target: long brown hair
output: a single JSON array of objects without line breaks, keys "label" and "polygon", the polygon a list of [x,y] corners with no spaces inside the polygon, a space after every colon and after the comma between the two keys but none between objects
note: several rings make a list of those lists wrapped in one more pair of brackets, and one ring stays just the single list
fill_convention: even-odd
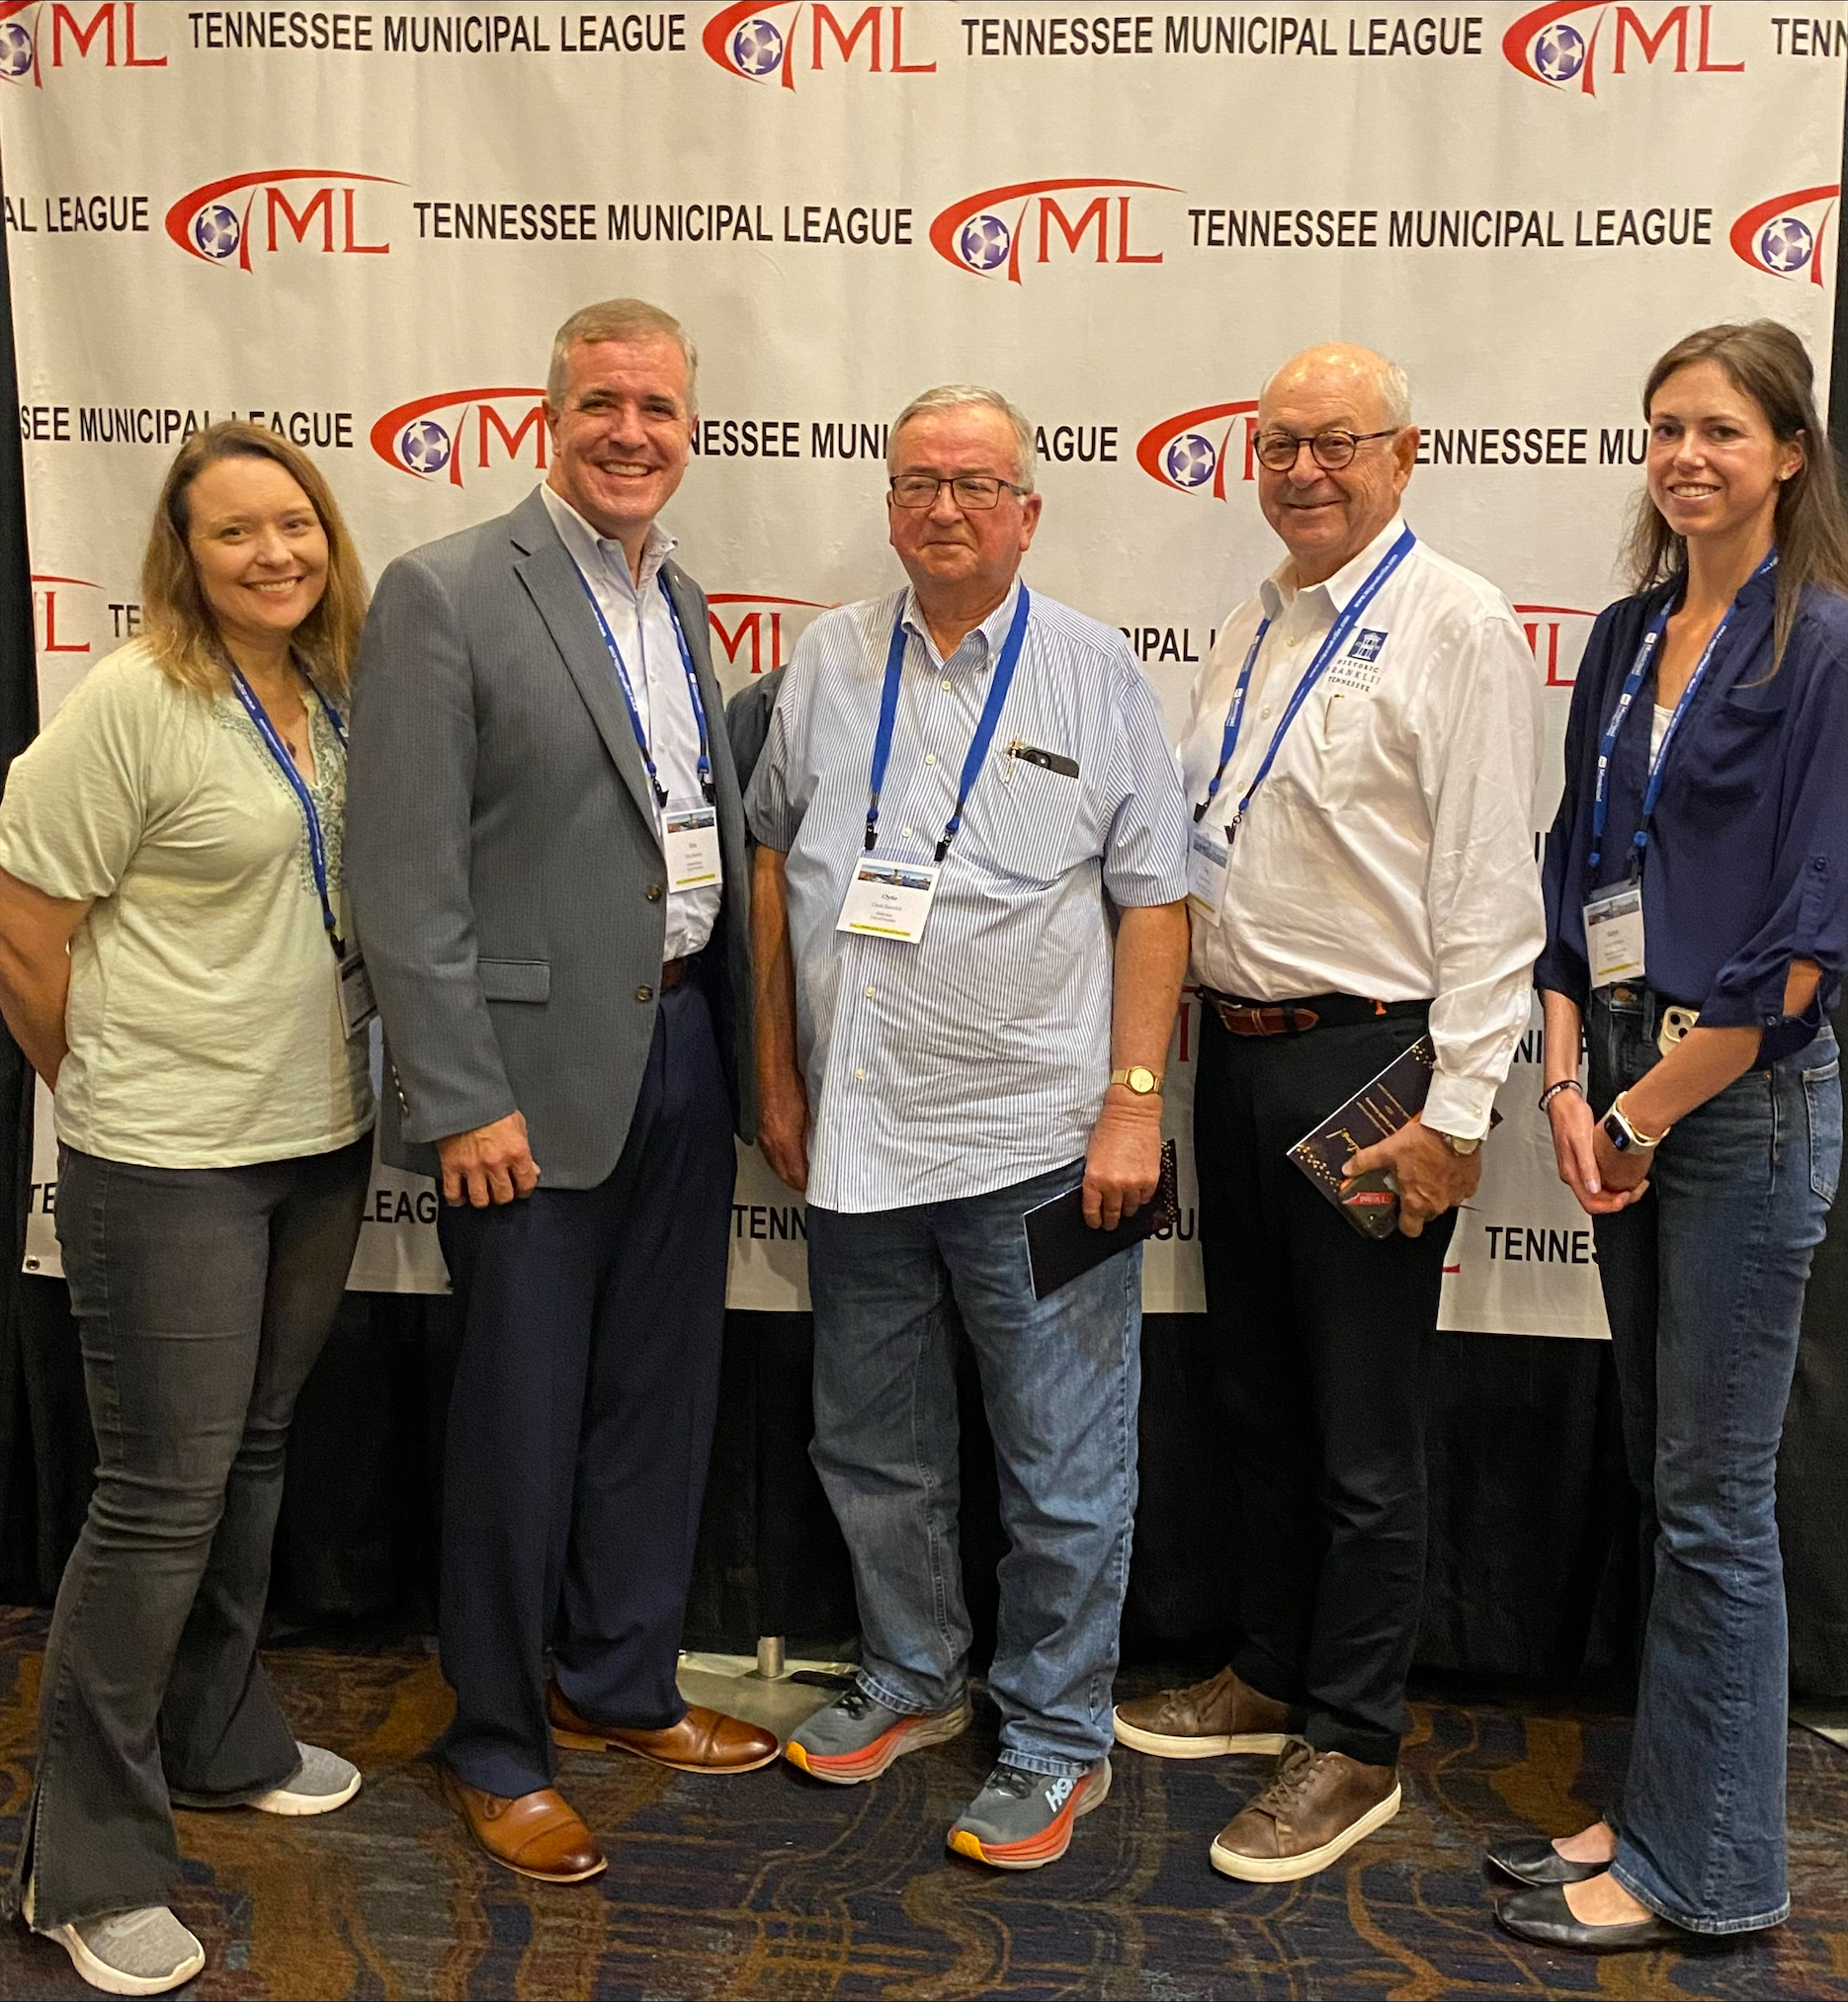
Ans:
[{"label": "long brown hair", "polygon": [[[1804,462],[1781,486],[1773,520],[1778,554],[1772,657],[1766,679],[1777,672],[1799,612],[1804,585],[1814,582],[1848,596],[1848,523],[1829,438],[1816,413],[1811,362],[1798,334],[1775,320],[1761,319],[1753,322],[1720,324],[1691,333],[1664,353],[1649,372],[1641,397],[1646,422],[1657,390],[1678,370],[1703,361],[1717,362],[1736,389],[1756,402],[1778,442],[1802,446]],[[1626,551],[1635,590],[1646,590],[1686,569],[1686,541],[1673,533],[1644,488],[1637,506]]]},{"label": "long brown hair", "polygon": [[331,697],[343,697],[349,687],[367,601],[367,587],[351,538],[326,479],[302,451],[269,429],[238,421],[224,421],[196,432],[184,441],[170,467],[158,497],[142,569],[143,632],[157,665],[175,682],[209,696],[228,688],[229,677],[216,621],[203,591],[189,545],[191,485],[209,465],[233,458],[267,459],[283,468],[302,488],[320,523],[328,542],[328,572],[322,597],[294,634],[293,644],[320,688]]}]

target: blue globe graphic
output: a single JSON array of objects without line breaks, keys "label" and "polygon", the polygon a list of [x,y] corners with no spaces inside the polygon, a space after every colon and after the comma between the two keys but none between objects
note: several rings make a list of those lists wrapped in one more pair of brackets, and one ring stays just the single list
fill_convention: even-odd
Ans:
[{"label": "blue globe graphic", "polygon": [[1761,233],[1758,246],[1761,259],[1772,271],[1788,274],[1801,270],[1809,260],[1813,247],[1812,231],[1800,219],[1793,216],[1782,216],[1772,220]]},{"label": "blue globe graphic", "polygon": [[1011,243],[1011,233],[1005,223],[991,213],[984,212],[972,218],[966,224],[959,237],[959,250],[964,261],[972,268],[984,272],[994,270],[1007,258]]},{"label": "blue globe graphic", "polygon": [[15,20],[0,24],[0,74],[8,78],[18,78],[31,71],[34,59],[34,44],[31,35],[24,25]]},{"label": "blue globe graphic", "polygon": [[201,209],[194,219],[192,232],[195,243],[205,255],[215,260],[222,260],[231,256],[238,250],[241,234],[239,222],[233,211],[222,204],[210,204]]},{"label": "blue globe graphic", "polygon": [[406,427],[399,440],[399,457],[412,470],[425,474],[440,471],[450,460],[452,450],[451,436],[445,428],[433,420],[426,418],[415,421]]},{"label": "blue globe graphic", "polygon": [[1561,22],[1551,25],[1541,33],[1534,43],[1533,56],[1535,67],[1544,78],[1554,83],[1565,83],[1578,74],[1586,59],[1586,45],[1582,35],[1568,23]]},{"label": "blue globe graphic", "polygon": [[1171,442],[1164,457],[1164,464],[1171,478],[1182,487],[1195,488],[1204,484],[1212,477],[1217,465],[1218,455],[1209,441],[1196,431],[1180,435]]},{"label": "blue globe graphic", "polygon": [[730,52],[738,68],[748,75],[756,77],[768,75],[777,68],[783,58],[784,41],[779,29],[769,20],[758,17],[744,22],[733,36]]}]

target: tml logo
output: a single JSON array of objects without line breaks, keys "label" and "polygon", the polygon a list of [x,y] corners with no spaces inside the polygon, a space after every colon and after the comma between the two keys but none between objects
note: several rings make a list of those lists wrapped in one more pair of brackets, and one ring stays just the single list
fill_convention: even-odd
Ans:
[{"label": "tml logo", "polygon": [[[864,40],[869,73],[882,73],[882,53],[889,57],[884,74],[934,74],[937,62],[906,62],[903,57],[904,6],[869,5],[847,26],[823,0],[736,0],[718,10],[703,30],[702,42],[708,57],[732,76],[758,83],[779,82],[784,89],[795,91],[798,68],[819,73],[830,48],[839,66],[850,65]],[[809,34],[802,36],[804,14]]]},{"label": "tml logo", "polygon": [[366,186],[403,185],[383,176],[335,170],[292,168],[243,173],[212,182],[186,193],[167,209],[165,231],[178,248],[207,263],[235,263],[240,271],[251,271],[253,248],[274,253],[290,238],[308,248],[311,231],[320,238],[314,247],[320,254],[380,255],[389,253],[389,242],[363,240],[357,205]]},{"label": "tml logo", "polygon": [[1569,689],[1574,685],[1578,664],[1597,614],[1588,610],[1542,604],[1517,604],[1512,606],[1537,664],[1543,668],[1545,688]]},{"label": "tml logo", "polygon": [[1132,194],[1115,191],[1179,192],[1168,185],[1136,180],[1058,178],[1007,185],[965,198],[943,210],[930,225],[931,246],[954,267],[979,277],[1004,276],[1009,283],[1020,285],[1023,257],[1044,266],[1051,261],[1056,246],[1062,255],[1082,257],[1088,238],[1097,264],[1157,265],[1163,261],[1163,252],[1137,253],[1132,250]]},{"label": "tml logo", "polygon": [[1610,75],[1621,76],[1638,61],[1647,68],[1672,47],[1674,74],[1689,73],[1690,27],[1695,35],[1694,74],[1738,73],[1745,67],[1744,61],[1724,62],[1712,58],[1713,1],[1641,10],[1601,0],[1550,0],[1517,18],[1503,35],[1503,56],[1522,75],[1555,90],[1575,86],[1585,96],[1595,96],[1598,43],[1609,24]]},{"label": "tml logo", "polygon": [[547,437],[545,421],[545,389],[538,387],[488,387],[422,395],[381,414],[370,431],[372,450],[390,466],[425,481],[445,476],[450,485],[461,489],[472,432],[475,470],[486,470],[491,462],[490,442],[496,440],[501,462],[516,462],[528,438],[532,436],[536,469],[544,471],[547,464]]},{"label": "tml logo", "polygon": [[[784,642],[784,621],[792,614],[832,609],[826,603],[761,594],[714,592],[708,594],[710,624],[714,636],[734,669],[748,643],[748,673],[753,676],[773,671],[787,664]],[[725,607],[736,623],[728,628],[718,607]]]},{"label": "tml logo", "polygon": [[[92,581],[56,574],[32,572],[31,580],[38,651],[43,654],[88,654],[92,650],[91,641],[74,637],[69,610],[70,595],[74,590],[93,591],[101,588]],[[65,594],[65,636],[60,639],[59,625],[59,592]]]},{"label": "tml logo", "polygon": [[1826,234],[1839,199],[1839,184],[1824,184],[1772,198],[1748,209],[1732,224],[1728,239],[1733,252],[1755,270],[1782,279],[1807,282],[1819,288],[1825,286],[1824,253]]},{"label": "tml logo", "polygon": [[[59,0],[47,7],[40,0],[0,0],[0,81],[23,82],[29,78],[35,88],[44,88],[44,68],[62,69],[72,48],[75,60],[87,58],[100,49],[103,67],[142,68],[167,66],[167,56],[137,53],[136,0],[107,0],[94,8],[87,23],[79,22],[77,10]],[[49,65],[42,60],[47,38],[49,45]]]},{"label": "tml logo", "polygon": [[[1228,476],[1235,481],[1253,481],[1258,401],[1247,399],[1200,407],[1161,421],[1144,434],[1136,446],[1136,461],[1149,476],[1173,490],[1191,492],[1209,490],[1214,498],[1224,501]],[[1228,465],[1236,465],[1241,446],[1234,440],[1242,425],[1242,468],[1228,473]]]}]

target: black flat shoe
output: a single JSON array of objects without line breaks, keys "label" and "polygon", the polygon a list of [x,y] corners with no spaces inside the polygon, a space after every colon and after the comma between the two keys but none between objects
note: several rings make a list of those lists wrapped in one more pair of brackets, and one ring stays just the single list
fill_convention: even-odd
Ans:
[{"label": "black flat shoe", "polygon": [[1694,1934],[1653,1914],[1641,1921],[1600,1925],[1583,1923],[1572,1914],[1560,1885],[1549,1885],[1516,1892],[1496,1902],[1495,1921],[1513,1936],[1539,1946],[1597,1953],[1692,1945]]},{"label": "black flat shoe", "polygon": [[1560,1885],[1586,1880],[1610,1869],[1609,1862],[1578,1863],[1562,1857],[1551,1840],[1522,1839],[1499,1844],[1486,1851],[1485,1861],[1488,1865],[1516,1882],[1529,1886]]}]

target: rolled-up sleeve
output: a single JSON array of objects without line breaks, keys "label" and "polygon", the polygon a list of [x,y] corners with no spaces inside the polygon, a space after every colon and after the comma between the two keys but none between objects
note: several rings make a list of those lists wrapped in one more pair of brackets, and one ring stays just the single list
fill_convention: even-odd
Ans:
[{"label": "rolled-up sleeve", "polygon": [[1168,741],[1158,699],[1141,668],[1126,650],[1118,669],[1116,696],[1117,741],[1123,760],[1122,794],[1108,833],[1103,858],[1103,879],[1111,897],[1120,908],[1154,906],[1180,901],[1187,895],[1187,813],[1178,759]]},{"label": "rolled-up sleeve", "polygon": [[[1808,1040],[1848,965],[1848,606],[1838,606],[1829,618],[1808,620],[1791,643],[1817,656],[1807,661],[1787,661],[1782,669],[1804,684],[1787,710],[1781,736],[1782,774],[1777,848],[1767,873],[1762,923],[1719,969],[1699,1009],[1703,1026],[1759,1028],[1766,1033],[1760,1061],[1775,1059],[1784,1041],[1794,1049]],[[1782,1002],[1791,962],[1810,959],[1823,970],[1816,1002],[1805,1016],[1787,1020]]]},{"label": "rolled-up sleeve", "polygon": [[1487,1132],[1493,1101],[1530,1016],[1532,967],[1547,936],[1531,828],[1536,763],[1534,664],[1511,615],[1482,612],[1458,633],[1451,658],[1432,677],[1422,738],[1422,775],[1434,830],[1426,895],[1436,965],[1436,990],[1429,1021],[1438,1059],[1423,1117],[1436,1129],[1470,1139]]}]

